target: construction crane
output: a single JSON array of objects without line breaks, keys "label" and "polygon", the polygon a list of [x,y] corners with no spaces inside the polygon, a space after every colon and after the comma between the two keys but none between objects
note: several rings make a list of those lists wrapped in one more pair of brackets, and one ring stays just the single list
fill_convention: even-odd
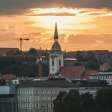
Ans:
[{"label": "construction crane", "polygon": [[13,38],[9,39],[0,39],[0,41],[10,41],[15,40],[19,40],[20,46],[19,44],[20,47],[21,52],[22,50],[22,41],[24,40],[28,41],[30,39],[28,38]]},{"label": "construction crane", "polygon": [[22,41],[24,40],[28,41],[30,39],[28,38],[21,38],[19,39],[20,41],[20,49],[22,52]]}]

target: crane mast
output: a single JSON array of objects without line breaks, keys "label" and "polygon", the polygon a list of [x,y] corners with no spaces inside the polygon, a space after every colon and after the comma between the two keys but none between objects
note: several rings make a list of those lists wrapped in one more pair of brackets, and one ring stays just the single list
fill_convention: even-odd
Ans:
[{"label": "crane mast", "polygon": [[28,41],[30,39],[28,38],[20,38],[20,49],[22,52],[22,41],[24,40]]}]

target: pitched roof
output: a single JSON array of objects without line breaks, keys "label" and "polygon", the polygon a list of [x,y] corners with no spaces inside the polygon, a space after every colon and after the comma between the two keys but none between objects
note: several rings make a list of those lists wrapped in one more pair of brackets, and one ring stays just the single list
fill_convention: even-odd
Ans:
[{"label": "pitched roof", "polygon": [[72,52],[67,52],[64,54],[64,58],[74,58],[76,54],[76,51]]},{"label": "pitched roof", "polygon": [[13,51],[11,50],[15,51],[19,51],[19,49],[17,48],[0,48],[0,52],[5,51],[3,52]]},{"label": "pitched roof", "polygon": [[21,51],[17,48],[0,48],[0,54],[5,54],[9,52],[12,52]]},{"label": "pitched roof", "polygon": [[74,87],[76,86],[72,83],[67,81],[68,80],[62,79],[64,80],[60,79],[55,79],[53,80],[42,80],[30,81],[26,81],[19,85],[17,85],[17,88],[32,87]]},{"label": "pitched roof", "polygon": [[12,80],[16,78],[14,75],[10,75],[6,74],[7,75],[3,75],[2,74],[1,79],[9,80]]},{"label": "pitched roof", "polygon": [[89,75],[96,73],[98,73],[98,70],[85,70],[84,74],[83,72],[83,77],[81,78],[85,79],[89,79]]},{"label": "pitched roof", "polygon": [[73,80],[72,82],[80,87],[108,87],[109,86],[105,80],[93,79],[90,79],[86,80]]},{"label": "pitched roof", "polygon": [[104,71],[109,69],[110,67],[111,69],[111,65],[108,63],[102,63],[104,64],[100,65],[100,71]]},{"label": "pitched roof", "polygon": [[67,77],[69,79],[80,79],[81,78],[83,73],[85,69],[85,67],[83,66],[67,66],[60,68],[60,69],[59,73],[63,76]]}]

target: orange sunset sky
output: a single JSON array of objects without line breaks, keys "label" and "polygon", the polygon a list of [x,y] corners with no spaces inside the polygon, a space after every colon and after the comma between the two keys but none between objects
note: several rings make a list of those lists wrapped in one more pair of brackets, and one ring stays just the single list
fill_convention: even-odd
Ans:
[{"label": "orange sunset sky", "polygon": [[112,50],[112,0],[0,0],[0,47],[6,47],[10,48],[15,47],[19,48],[19,38],[28,38],[31,40],[27,41],[23,41],[23,50],[27,50],[32,47],[38,49],[41,47],[43,49],[50,49],[53,43],[54,27],[55,22],[57,21],[58,26],[59,40],[62,50],[72,51],[81,50],[94,50],[98,49],[103,50]]}]

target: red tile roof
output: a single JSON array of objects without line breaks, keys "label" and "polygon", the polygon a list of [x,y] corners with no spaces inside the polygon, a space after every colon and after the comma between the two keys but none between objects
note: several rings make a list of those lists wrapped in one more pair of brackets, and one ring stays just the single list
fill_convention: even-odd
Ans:
[{"label": "red tile roof", "polygon": [[98,70],[87,70],[83,73],[83,77],[81,78],[85,79],[89,79],[89,75],[91,74],[98,73]]},{"label": "red tile roof", "polygon": [[109,63],[105,63],[101,65],[100,66],[100,71],[104,71],[112,67],[111,66]]},{"label": "red tile roof", "polygon": [[12,80],[16,78],[14,75],[10,75],[6,74],[7,75],[3,75],[2,74],[1,79],[9,80]]},{"label": "red tile roof", "polygon": [[83,66],[67,66],[60,68],[60,69],[59,73],[63,76],[67,77],[69,79],[73,79],[71,80],[76,79],[80,79],[81,78],[83,73],[85,69],[85,67]]}]

